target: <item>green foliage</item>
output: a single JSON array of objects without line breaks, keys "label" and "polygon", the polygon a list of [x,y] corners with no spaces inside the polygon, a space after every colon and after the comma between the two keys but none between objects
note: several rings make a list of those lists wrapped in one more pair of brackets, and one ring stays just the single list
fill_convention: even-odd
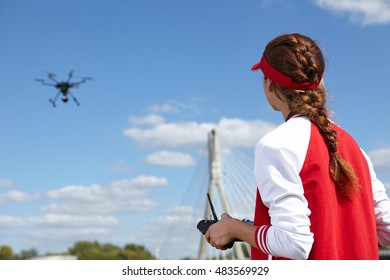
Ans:
[{"label": "green foliage", "polygon": [[[75,243],[73,247],[69,248],[68,252],[63,253],[63,255],[69,254],[77,256],[77,259],[82,260],[152,260],[156,258],[143,246],[134,244],[127,244],[122,248],[109,243],[101,244],[96,241],[92,242],[88,241],[80,241]],[[11,259],[30,259],[38,256],[38,251],[35,249],[23,250],[18,254],[14,254],[12,248],[3,244],[0,248],[0,260]]]},{"label": "green foliage", "polygon": [[99,242],[79,241],[74,246],[69,249],[68,254],[76,255],[79,260],[146,260],[155,259],[155,257],[147,250],[143,246],[132,244],[128,244],[123,248],[108,243],[106,244],[100,244]]},{"label": "green foliage", "polygon": [[13,251],[11,247],[9,246],[3,245],[1,246],[0,247],[0,259],[5,260],[13,259],[14,257]]},{"label": "green foliage", "polygon": [[125,260],[151,260],[156,258],[143,246],[134,244],[126,244],[123,251],[124,255],[123,256]]},{"label": "green foliage", "polygon": [[30,259],[36,257],[38,257],[38,253],[36,249],[31,249],[27,250],[22,250],[17,256],[16,254],[16,259]]}]

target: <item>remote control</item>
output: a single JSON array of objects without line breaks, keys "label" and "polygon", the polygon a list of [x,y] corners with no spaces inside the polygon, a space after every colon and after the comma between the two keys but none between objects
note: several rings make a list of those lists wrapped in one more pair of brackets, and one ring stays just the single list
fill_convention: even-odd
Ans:
[{"label": "remote control", "polygon": [[[199,221],[197,225],[198,230],[203,234],[206,234],[207,231],[210,226],[217,222],[218,222],[218,218],[215,212],[215,210],[210,197],[209,193],[207,193],[208,201],[209,201],[213,219],[207,219]],[[229,248],[229,249],[233,247],[235,241],[243,241],[239,239],[236,239],[234,240],[225,247]],[[253,222],[249,220],[245,219],[241,220],[247,223],[253,224]]]},{"label": "remote control", "polygon": [[198,223],[197,227],[199,231],[203,234],[206,234],[207,231],[210,226],[215,223],[218,222],[218,218],[215,212],[215,210],[210,197],[209,193],[207,193],[208,200],[210,204],[211,211],[212,213],[213,219],[207,220],[209,219],[202,220]]}]

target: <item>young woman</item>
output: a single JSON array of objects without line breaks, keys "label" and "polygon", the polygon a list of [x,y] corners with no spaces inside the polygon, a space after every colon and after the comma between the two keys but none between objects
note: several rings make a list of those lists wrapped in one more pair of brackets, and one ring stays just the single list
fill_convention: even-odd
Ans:
[{"label": "young woman", "polygon": [[348,133],[329,120],[326,104],[326,92],[322,80],[325,68],[324,58],[319,47],[312,39],[300,34],[285,34],[270,41],[266,47],[261,60],[252,67],[252,71],[261,70],[264,75],[263,87],[267,100],[273,109],[282,113],[285,123],[263,137],[255,146],[255,162],[254,171],[257,187],[254,225],[249,225],[224,213],[220,221],[209,228],[205,237],[211,245],[219,249],[226,249],[227,244],[237,238],[249,243],[252,247],[252,259],[378,259],[378,246],[390,246],[390,201],[385,192],[384,186],[377,178],[370,160]]}]

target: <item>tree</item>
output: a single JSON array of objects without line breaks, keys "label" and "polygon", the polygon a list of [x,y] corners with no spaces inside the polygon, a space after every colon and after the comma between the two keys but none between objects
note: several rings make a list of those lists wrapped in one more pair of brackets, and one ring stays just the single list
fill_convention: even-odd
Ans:
[{"label": "tree", "polygon": [[136,260],[155,259],[155,257],[147,250],[142,246],[133,244],[127,244],[123,249],[115,245],[109,243],[103,244],[98,243],[100,242],[79,241],[72,247],[68,251],[69,254],[76,255],[78,259],[83,260]]},{"label": "tree", "polygon": [[69,253],[73,255],[76,255],[78,259],[83,260],[94,260],[101,259],[100,250],[99,248],[100,246],[99,242],[79,241],[73,247],[69,249]]},{"label": "tree", "polygon": [[134,244],[126,244],[124,248],[123,253],[124,254],[123,259],[130,260],[151,260],[156,258],[143,246]]},{"label": "tree", "polygon": [[17,256],[18,259],[30,259],[38,256],[38,253],[36,249],[32,248],[33,249],[26,250],[22,250]]},{"label": "tree", "polygon": [[11,259],[14,259],[13,251],[11,247],[6,245],[2,245],[1,247],[0,245],[0,259],[6,260],[9,259],[7,260]]}]

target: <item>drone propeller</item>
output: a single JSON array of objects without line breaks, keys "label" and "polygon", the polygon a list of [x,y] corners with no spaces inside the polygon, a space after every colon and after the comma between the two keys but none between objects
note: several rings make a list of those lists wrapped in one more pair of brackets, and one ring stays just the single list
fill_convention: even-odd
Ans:
[{"label": "drone propeller", "polygon": [[55,86],[55,84],[53,84],[45,80],[41,79],[35,79],[35,81],[39,82],[43,85]]},{"label": "drone propeller", "polygon": [[71,83],[72,87],[77,87],[81,84],[84,83],[89,80],[90,80],[94,79],[89,77],[85,77],[83,78],[78,82],[72,83],[72,85]]},{"label": "drone propeller", "polygon": [[71,70],[68,75],[68,79],[67,82],[71,82],[69,81],[73,78],[73,74],[74,70]]},{"label": "drone propeller", "polygon": [[48,78],[53,81],[57,83],[59,82],[55,79],[56,75],[52,73],[48,73]]}]

